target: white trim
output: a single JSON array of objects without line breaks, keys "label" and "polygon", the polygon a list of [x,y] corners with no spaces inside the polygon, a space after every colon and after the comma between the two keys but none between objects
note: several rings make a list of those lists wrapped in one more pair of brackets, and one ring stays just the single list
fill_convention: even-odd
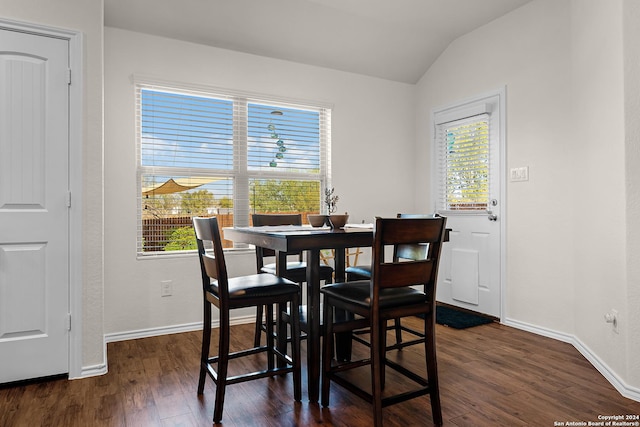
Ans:
[{"label": "white trim", "polygon": [[555,340],[571,344],[574,340],[574,337],[571,335],[538,326],[528,323],[509,318],[505,318],[501,323],[506,326],[512,327],[539,335],[554,339]]},{"label": "white trim", "polygon": [[[104,356],[105,364],[88,367],[83,370],[83,377],[94,376],[108,373],[107,344],[109,343],[144,338],[180,333],[196,331],[202,330],[202,322],[194,322],[185,324],[129,331],[107,334],[104,335]],[[235,325],[255,323],[255,315],[247,315],[234,317],[230,319],[230,325]],[[219,320],[212,320],[212,328],[219,328]]]},{"label": "white trim", "polygon": [[[109,334],[104,335],[105,348],[107,343],[143,338],[172,334],[202,330],[202,322],[195,322],[186,324],[136,330]],[[230,318],[230,322],[231,326],[251,323],[255,323],[255,315],[247,315]],[[219,320],[212,320],[212,328],[219,328]]]},{"label": "white trim", "polygon": [[501,267],[500,272],[501,289],[500,300],[500,318],[504,317],[506,301],[506,292],[507,270],[506,266],[507,260],[507,242],[506,238],[507,232],[507,225],[506,208],[507,202],[506,191],[507,177],[508,175],[506,163],[507,154],[506,137],[506,86],[503,86],[494,92],[498,95],[500,130],[500,138],[499,142],[500,148],[500,156],[499,160],[500,170],[502,171],[499,190],[500,203],[499,208],[501,241],[500,242],[500,263]]},{"label": "white trim", "polygon": [[72,82],[69,88],[69,189],[72,195],[72,204],[69,215],[69,308],[71,315],[71,329],[69,333],[69,378],[76,378],[82,376],[82,321],[83,267],[82,232],[83,224],[82,209],[83,137],[83,51],[84,41],[82,33],[76,31],[63,29],[37,24],[16,21],[0,18],[0,27],[16,31],[42,36],[59,38],[69,41],[69,67],[72,71]]},{"label": "white trim", "polygon": [[487,103],[480,103],[471,101],[471,105],[466,105],[461,108],[457,106],[447,108],[440,110],[438,110],[436,114],[438,120],[433,122],[435,125],[439,125],[455,121],[465,120],[466,119],[491,112],[491,104]]},{"label": "white trim", "polygon": [[624,397],[640,402],[640,389],[627,384],[603,361],[587,346],[575,336],[544,328],[516,320],[507,318],[502,323],[504,325],[567,343],[572,345],[590,364],[594,366],[617,391]]},{"label": "white trim", "polygon": [[69,163],[69,181],[70,189],[73,199],[70,214],[70,311],[73,315],[71,321],[69,378],[74,378],[82,374],[82,340],[83,320],[82,316],[83,276],[83,158],[83,92],[84,88],[83,55],[84,40],[82,33],[76,33],[70,40],[70,67],[72,71],[72,82],[70,86],[69,135],[70,142]]},{"label": "white trim", "polygon": [[4,18],[0,18],[0,28],[2,28],[37,35],[42,35],[50,37],[54,37],[67,40],[70,40],[80,34],[75,31],[58,28],[44,25],[26,22],[12,20]]},{"label": "white trim", "polygon": [[141,74],[132,74],[130,81],[135,86],[140,85],[152,88],[157,85],[157,89],[191,91],[201,94],[209,94],[214,93],[219,96],[224,95],[224,96],[245,98],[251,102],[257,99],[261,101],[268,99],[270,102],[279,103],[284,107],[291,107],[298,108],[302,105],[312,106],[318,108],[333,109],[335,104],[326,102],[301,98],[285,97],[278,95],[234,89],[224,88],[211,85],[191,83],[179,81],[168,80],[152,76]]},{"label": "white trim", "polygon": [[108,373],[106,362],[102,364],[95,365],[84,367],[82,369],[81,374],[73,379],[87,378],[90,377],[104,375]]}]

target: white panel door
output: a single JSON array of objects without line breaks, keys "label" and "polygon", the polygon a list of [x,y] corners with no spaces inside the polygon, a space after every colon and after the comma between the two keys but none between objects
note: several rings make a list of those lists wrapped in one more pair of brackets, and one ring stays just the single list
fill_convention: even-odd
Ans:
[{"label": "white panel door", "polygon": [[489,221],[486,215],[465,215],[449,213],[447,217],[447,228],[451,228],[450,241],[443,245],[443,250],[440,264],[439,281],[436,300],[500,318],[500,271],[499,224],[495,221]]},{"label": "white panel door", "polygon": [[435,211],[447,218],[447,228],[451,229],[449,242],[443,245],[437,289],[437,301],[501,318],[502,257],[501,240],[503,216],[502,201],[502,149],[503,119],[501,115],[504,92],[497,92],[449,107],[434,112],[434,163],[432,179],[434,183]]},{"label": "white panel door", "polygon": [[0,383],[67,373],[69,369],[69,196],[68,132],[69,102],[68,86],[69,52],[68,40],[0,29]]}]

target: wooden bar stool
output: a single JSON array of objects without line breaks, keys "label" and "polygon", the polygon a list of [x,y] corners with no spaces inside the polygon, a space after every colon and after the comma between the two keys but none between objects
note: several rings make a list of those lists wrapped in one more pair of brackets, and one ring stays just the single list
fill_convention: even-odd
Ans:
[{"label": "wooden bar stool", "polygon": [[[225,392],[227,385],[293,372],[294,392],[295,401],[301,401],[301,374],[299,314],[299,288],[297,284],[286,279],[269,274],[258,274],[229,278],[227,271],[217,219],[213,218],[192,218],[196,236],[202,279],[204,313],[201,361],[198,388],[198,394],[203,394],[206,375],[210,376],[216,385],[216,394],[214,407],[213,422],[218,423],[222,418]],[[266,345],[234,352],[230,352],[230,310],[248,307],[267,307],[267,315],[273,317],[273,308],[275,304],[278,311],[287,311],[287,304],[292,315],[287,317],[292,330],[291,347],[291,355],[286,355],[286,349],[277,349],[273,331],[268,331]],[[266,352],[268,356],[268,367],[264,370],[231,376],[228,375],[228,365],[230,360],[256,354]],[[211,305],[218,307],[220,317],[218,355],[210,356],[210,348],[212,313]],[[280,361],[278,367],[274,367],[274,357]],[[206,251],[207,247],[212,247],[212,251]]]},{"label": "wooden bar stool", "polygon": [[[332,340],[324,340],[321,401],[323,406],[329,406],[330,384],[331,380],[373,404],[374,427],[382,427],[382,408],[424,395],[430,394],[431,412],[434,424],[442,425],[442,418],[439,391],[435,342],[435,302],[437,275],[442,242],[444,238],[446,218],[433,218],[377,218],[375,225],[371,279],[327,285],[321,289],[324,299],[324,319],[327,336],[336,333],[368,328],[370,337],[369,356],[365,359],[341,363],[333,360]],[[425,335],[424,346],[427,377],[412,371],[410,367],[387,359],[386,337],[388,320],[423,315]],[[399,394],[382,397],[382,392],[385,385],[385,370],[387,366],[415,384],[414,389]],[[428,248],[426,257],[413,261],[385,260],[385,247],[404,245]],[[350,381],[344,372],[370,364],[371,384],[368,390]],[[345,310],[356,315],[351,321],[334,319],[335,309]],[[424,285],[423,290],[413,289],[413,285]]]}]

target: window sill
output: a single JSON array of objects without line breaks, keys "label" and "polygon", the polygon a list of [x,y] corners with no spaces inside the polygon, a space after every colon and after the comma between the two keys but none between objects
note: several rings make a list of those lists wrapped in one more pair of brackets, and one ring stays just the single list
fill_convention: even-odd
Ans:
[{"label": "window sill", "polygon": [[[156,253],[142,254],[137,253],[137,260],[156,260],[167,259],[186,258],[197,257],[197,251],[193,250],[188,251],[176,251]],[[255,253],[253,248],[247,248],[235,249],[232,248],[224,250],[226,257],[231,256],[237,256],[251,254],[253,255]]]}]

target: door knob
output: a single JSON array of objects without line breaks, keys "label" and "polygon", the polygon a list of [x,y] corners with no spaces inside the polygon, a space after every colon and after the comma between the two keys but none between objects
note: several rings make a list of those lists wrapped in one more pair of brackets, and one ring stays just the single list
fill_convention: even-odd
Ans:
[{"label": "door knob", "polygon": [[[491,221],[497,221],[497,215],[495,215],[492,211],[492,210],[487,209],[488,219]],[[490,205],[494,207],[498,205],[498,203],[497,199],[491,199],[489,203],[490,203]]]}]

